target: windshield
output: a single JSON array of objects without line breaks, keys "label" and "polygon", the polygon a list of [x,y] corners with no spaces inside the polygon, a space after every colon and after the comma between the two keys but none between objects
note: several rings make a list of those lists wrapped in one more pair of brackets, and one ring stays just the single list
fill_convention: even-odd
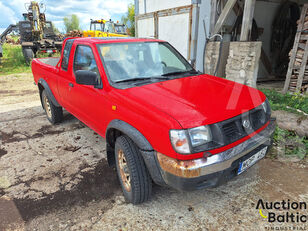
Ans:
[{"label": "windshield", "polygon": [[119,82],[125,80],[134,79],[149,78],[167,75],[174,73],[185,73],[193,70],[189,63],[173,48],[167,42],[134,42],[130,43],[113,43],[99,44],[98,48],[104,63],[109,79],[113,82]]},{"label": "windshield", "polygon": [[123,25],[115,25],[115,31],[118,33],[125,33],[125,26]]},{"label": "windshield", "polygon": [[109,21],[108,20],[105,24],[105,29],[104,30],[105,32],[114,33],[113,23]]},{"label": "windshield", "polygon": [[96,30],[103,31],[103,24],[101,23],[91,23],[90,25],[90,29],[91,31],[93,27],[93,30]]}]

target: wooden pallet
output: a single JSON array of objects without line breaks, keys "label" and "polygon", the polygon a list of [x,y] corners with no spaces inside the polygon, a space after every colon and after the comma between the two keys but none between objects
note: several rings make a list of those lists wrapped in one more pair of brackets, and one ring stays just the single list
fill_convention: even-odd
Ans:
[{"label": "wooden pallet", "polygon": [[284,87],[283,92],[285,93],[288,91],[297,92],[301,92],[308,91],[308,62],[307,64],[308,56],[308,4],[304,4],[299,21],[298,20],[297,34],[296,32],[293,48],[290,53],[290,59]]}]

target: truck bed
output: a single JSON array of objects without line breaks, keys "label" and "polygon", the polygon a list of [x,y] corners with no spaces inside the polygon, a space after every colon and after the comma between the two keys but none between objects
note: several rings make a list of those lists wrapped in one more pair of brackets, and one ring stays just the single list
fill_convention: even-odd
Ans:
[{"label": "truck bed", "polygon": [[48,65],[53,66],[55,67],[59,61],[60,59],[60,57],[50,57],[46,58],[39,58],[38,60],[43,63]]}]

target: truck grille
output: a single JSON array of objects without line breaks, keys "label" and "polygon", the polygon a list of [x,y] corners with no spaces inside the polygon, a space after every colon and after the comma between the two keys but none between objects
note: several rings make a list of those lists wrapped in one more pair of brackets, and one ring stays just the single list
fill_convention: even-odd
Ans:
[{"label": "truck grille", "polygon": [[233,121],[223,125],[222,128],[223,133],[228,141],[231,142],[232,142],[240,138],[240,132],[236,123],[236,121]]},{"label": "truck grille", "polygon": [[262,127],[270,118],[270,107],[266,113],[261,105],[260,106],[242,114],[224,121],[214,124],[208,125],[211,129],[213,140],[210,142],[193,148],[193,153],[209,150],[227,145],[236,141],[252,133]]},{"label": "truck grille", "polygon": [[[229,122],[223,123],[222,127],[222,131],[223,135],[225,138],[225,143],[228,144],[233,142],[246,136],[254,131],[258,130],[260,128],[266,123],[269,118],[269,116],[267,120],[267,116],[263,109],[257,108],[241,115],[233,118],[232,117],[231,122]],[[243,124],[243,120],[248,120],[250,124],[250,128],[245,128]]]},{"label": "truck grille", "polygon": [[250,121],[253,129],[256,130],[260,128],[261,126],[265,124],[266,117],[266,113],[265,115],[264,110],[260,109],[258,110],[256,110],[250,113]]}]

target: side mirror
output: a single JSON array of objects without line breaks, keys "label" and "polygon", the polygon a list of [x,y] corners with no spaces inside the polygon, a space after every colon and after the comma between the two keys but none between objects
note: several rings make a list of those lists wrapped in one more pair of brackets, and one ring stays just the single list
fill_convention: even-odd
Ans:
[{"label": "side mirror", "polygon": [[77,84],[86,85],[91,85],[95,87],[98,87],[100,85],[98,76],[96,72],[85,70],[79,70],[75,72],[76,82]]}]

